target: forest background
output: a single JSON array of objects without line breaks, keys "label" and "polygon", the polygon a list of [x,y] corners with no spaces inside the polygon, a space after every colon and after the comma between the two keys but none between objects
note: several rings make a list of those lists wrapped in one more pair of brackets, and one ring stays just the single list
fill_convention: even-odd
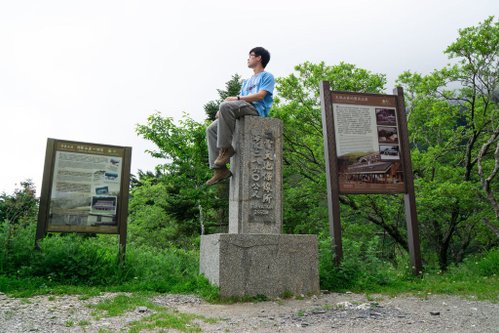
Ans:
[{"label": "forest background", "polygon": [[[338,291],[387,292],[413,291],[418,292],[445,292],[471,294],[497,301],[499,285],[499,204],[497,200],[499,161],[499,22],[492,16],[474,26],[459,30],[457,39],[443,51],[449,58],[449,64],[426,75],[409,71],[401,73],[396,83],[404,88],[412,157],[424,271],[420,277],[411,276],[402,195],[341,195],[342,228],[345,257],[340,268],[333,265],[328,224],[326,184],[319,90],[319,81],[328,80],[333,90],[378,93],[386,91],[386,76],[343,62],[333,65],[305,62],[296,66],[293,74],[275,79],[277,94],[270,116],[282,119],[284,127],[284,232],[315,234],[319,236],[321,288]],[[154,143],[156,149],[147,152],[159,160],[155,171],[140,171],[131,178],[129,207],[127,260],[124,265],[117,265],[117,241],[115,236],[99,235],[54,234],[42,240],[42,251],[33,251],[38,205],[35,188],[29,179],[11,194],[1,193],[0,198],[0,291],[18,295],[53,292],[82,292],[110,290],[198,293],[209,299],[217,299],[217,290],[198,274],[199,244],[200,235],[228,231],[228,185],[204,186],[211,173],[208,167],[205,131],[225,97],[239,94],[241,78],[235,74],[218,93],[220,98],[205,104],[206,122],[197,122],[186,114],[180,121],[157,113],[150,115],[146,123],[137,125],[137,134]]]}]

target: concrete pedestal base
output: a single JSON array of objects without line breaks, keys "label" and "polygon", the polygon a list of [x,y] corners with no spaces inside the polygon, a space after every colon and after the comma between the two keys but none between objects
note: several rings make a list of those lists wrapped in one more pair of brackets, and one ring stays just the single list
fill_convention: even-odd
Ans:
[{"label": "concrete pedestal base", "polygon": [[320,293],[318,265],[318,248],[316,235],[252,234],[214,234],[201,237],[200,270],[212,283],[220,287],[220,293],[222,297],[237,296],[251,296],[262,295],[274,297],[289,293],[296,295],[303,294],[315,294]]}]

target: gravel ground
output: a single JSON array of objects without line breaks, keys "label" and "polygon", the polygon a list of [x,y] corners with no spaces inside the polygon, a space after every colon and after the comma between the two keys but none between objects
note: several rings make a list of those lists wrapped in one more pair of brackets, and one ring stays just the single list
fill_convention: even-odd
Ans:
[{"label": "gravel ground", "polygon": [[[341,332],[387,332],[484,332],[488,333],[499,332],[499,304],[449,296],[431,295],[423,299],[411,296],[370,296],[368,300],[365,295],[351,294],[324,293],[319,296],[301,299],[290,299],[251,303],[221,304],[209,304],[194,296],[178,295],[161,295],[152,299],[155,303],[181,312],[195,314],[218,319],[215,323],[209,324],[196,320],[195,324],[201,326],[202,332],[266,333],[281,332],[285,333],[298,332],[310,333]],[[40,332],[127,332],[131,322],[154,313],[151,309],[140,307],[119,317],[99,318],[92,316],[89,304],[94,304],[117,294],[106,294],[81,301],[78,296],[39,296],[26,299],[14,299],[0,293],[0,333]],[[178,332],[174,330],[155,330],[147,332]]]}]

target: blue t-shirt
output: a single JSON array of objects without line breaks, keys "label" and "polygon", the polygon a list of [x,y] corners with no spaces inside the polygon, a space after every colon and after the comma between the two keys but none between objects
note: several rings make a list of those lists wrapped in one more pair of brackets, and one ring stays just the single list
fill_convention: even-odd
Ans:
[{"label": "blue t-shirt", "polygon": [[241,86],[240,96],[244,96],[257,93],[262,90],[268,91],[263,100],[259,101],[252,102],[258,112],[260,116],[264,117],[268,116],[269,111],[273,103],[273,92],[275,83],[273,75],[268,72],[264,71],[254,75],[248,79],[243,81],[242,88]]}]

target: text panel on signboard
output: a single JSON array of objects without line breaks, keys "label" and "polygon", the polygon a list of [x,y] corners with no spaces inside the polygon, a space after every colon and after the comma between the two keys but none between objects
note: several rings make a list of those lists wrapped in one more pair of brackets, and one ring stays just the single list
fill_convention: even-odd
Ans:
[{"label": "text panel on signboard", "polygon": [[339,190],[343,193],[369,193],[404,192],[404,178],[401,160],[400,137],[398,125],[397,102],[395,96],[372,95],[350,93],[332,92],[333,115],[337,157]]}]

